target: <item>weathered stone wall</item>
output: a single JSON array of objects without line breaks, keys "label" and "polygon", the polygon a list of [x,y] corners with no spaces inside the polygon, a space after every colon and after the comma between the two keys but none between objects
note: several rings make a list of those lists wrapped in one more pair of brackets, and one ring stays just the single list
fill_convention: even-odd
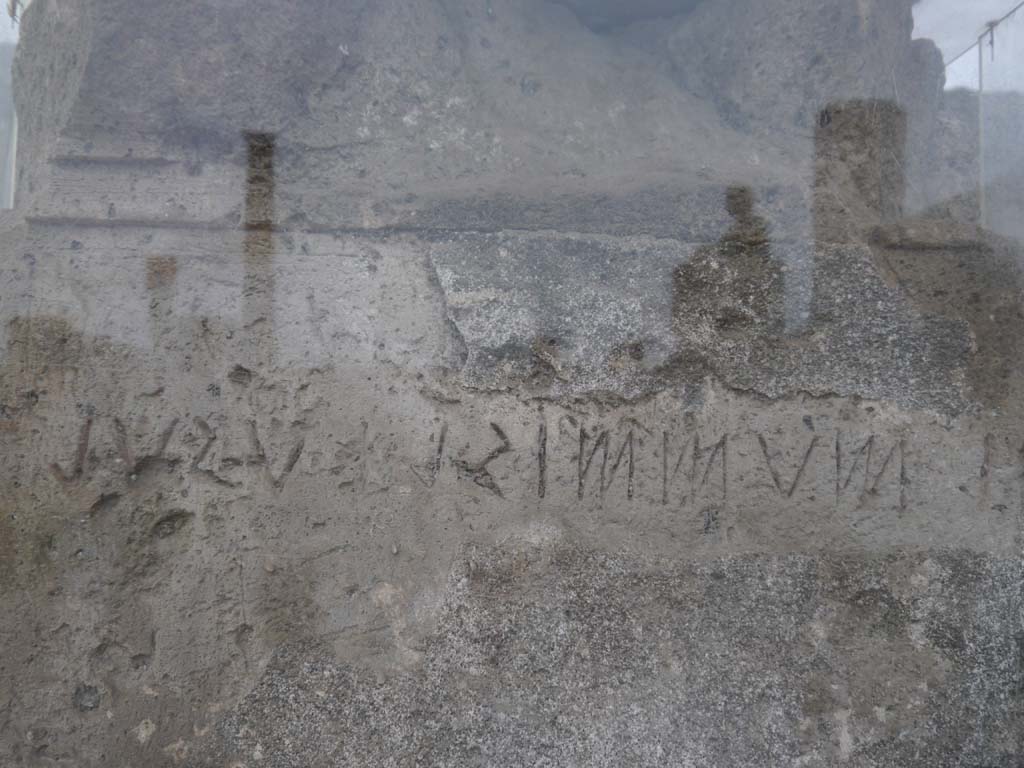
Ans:
[{"label": "weathered stone wall", "polygon": [[[167,3],[37,0],[26,13],[16,72],[22,125],[35,126],[22,157],[19,209],[0,221],[0,338],[0,755],[12,766],[583,766],[1016,766],[1024,746],[1024,443],[1020,247],[952,216],[907,216],[908,180],[889,159],[930,156],[907,101],[825,83],[808,99],[809,133],[745,129],[719,95],[749,109],[760,102],[742,89],[744,63],[788,67],[832,41],[836,83],[857,83],[859,61],[897,67],[914,60],[904,4],[862,4],[874,34],[837,35],[815,25],[858,4],[834,2],[804,19],[794,2],[704,3],[664,21],[662,4],[440,1],[348,3],[205,2],[186,12]],[[733,80],[682,81],[651,24],[677,41],[745,50]],[[740,16],[723,39],[696,33],[724,6]],[[796,87],[773,79],[775,117],[792,112]],[[784,18],[814,33],[776,40]]]}]

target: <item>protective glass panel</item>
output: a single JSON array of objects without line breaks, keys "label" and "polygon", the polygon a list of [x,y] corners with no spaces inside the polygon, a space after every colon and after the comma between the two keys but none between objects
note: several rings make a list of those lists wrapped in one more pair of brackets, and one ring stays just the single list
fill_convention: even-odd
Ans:
[{"label": "protective glass panel", "polygon": [[1020,240],[1024,235],[1024,222],[1020,215],[1024,201],[1024,149],[1021,145],[1021,127],[1024,121],[1024,10],[1018,10],[993,27],[984,44],[981,58],[982,78],[981,115],[982,198],[983,222],[989,230]]},{"label": "protective glass panel", "polygon": [[1024,752],[1024,148],[1024,11],[1003,0],[43,0],[12,0],[0,44],[0,766],[23,768],[384,766],[1017,767]]}]

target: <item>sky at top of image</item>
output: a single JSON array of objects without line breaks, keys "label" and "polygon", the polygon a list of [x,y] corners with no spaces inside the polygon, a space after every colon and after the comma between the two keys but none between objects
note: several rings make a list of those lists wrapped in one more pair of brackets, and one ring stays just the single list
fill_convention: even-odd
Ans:
[{"label": "sky at top of image", "polygon": [[966,88],[976,90],[980,81],[979,66],[984,65],[985,91],[1024,91],[1024,67],[1017,66],[1024,56],[1024,8],[998,26],[994,36],[982,51],[984,59],[979,59],[978,49],[973,47],[990,22],[999,21],[1020,5],[1021,0],[922,0],[914,6],[914,37],[932,39],[942,52],[946,65],[946,89]]},{"label": "sky at top of image", "polygon": [[[943,53],[944,59],[948,62],[973,44],[984,30],[988,22],[999,19],[1019,4],[1020,0],[919,0],[914,7],[914,37],[932,39]],[[18,41],[18,26],[3,14],[0,18],[0,43]]]},{"label": "sky at top of image", "polygon": [[[947,61],[971,45],[984,29],[987,22],[998,19],[1014,7],[1021,0],[921,0],[915,6],[914,12],[915,26],[914,36],[929,38],[935,41]],[[0,19],[0,42],[16,42],[18,35],[17,27],[4,15]]]},{"label": "sky at top of image", "polygon": [[948,62],[973,44],[985,29],[988,22],[998,20],[1019,4],[1020,0],[921,0],[914,7],[914,37],[932,39],[943,53],[944,59]]}]

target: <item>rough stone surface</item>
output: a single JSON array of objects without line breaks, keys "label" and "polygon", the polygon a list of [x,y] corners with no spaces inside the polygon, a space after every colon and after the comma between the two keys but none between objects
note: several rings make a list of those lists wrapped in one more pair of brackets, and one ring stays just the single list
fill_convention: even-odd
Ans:
[{"label": "rough stone surface", "polygon": [[[973,342],[967,320],[935,309],[923,312],[882,280],[869,249],[858,245],[771,243],[765,233],[745,231],[742,223],[713,244],[508,234],[489,236],[470,235],[433,245],[431,254],[451,320],[467,350],[460,378],[472,388],[499,389],[520,386],[530,393],[551,396],[609,393],[632,398],[663,388],[675,380],[699,381],[710,373],[731,387],[770,397],[806,392],[821,396],[833,394],[889,400],[945,412],[963,411],[971,398],[966,382]],[[785,265],[810,265],[802,274],[793,269],[787,292]]]},{"label": "rough stone surface", "polygon": [[[743,0],[701,3],[692,15],[680,18],[667,35],[667,46],[677,74],[692,89],[716,101],[732,123],[758,130],[791,130],[797,126],[808,129],[815,124],[819,112],[830,103],[854,99],[877,98],[890,100],[912,113],[932,99],[943,78],[941,60],[922,55],[918,48],[935,49],[929,41],[911,42],[913,0],[839,0],[823,3],[806,0],[778,0],[761,4]],[[750,44],[756,34],[758,45]]]},{"label": "rough stone surface", "polygon": [[586,25],[598,31],[607,32],[642,21],[650,19],[666,19],[690,13],[702,0],[636,0],[630,3],[622,3],[615,0],[552,0],[572,9]]},{"label": "rough stone surface", "polygon": [[436,629],[417,646],[417,670],[384,676],[346,666],[324,649],[287,645],[275,654],[259,684],[209,736],[194,764],[214,766],[250,760],[270,766],[333,764],[680,766],[723,764],[877,765],[933,766],[959,754],[963,764],[1016,765],[1023,709],[1017,692],[1024,679],[1016,615],[1022,610],[1019,561],[984,561],[960,554],[862,559],[798,556],[721,558],[698,564],[650,563],[634,556],[602,556],[555,543],[471,550],[458,559],[439,609]]},{"label": "rough stone surface", "polygon": [[910,41],[909,2],[420,0],[333,3],[205,0],[188,8],[147,0],[36,0],[25,12],[13,77],[22,129],[16,210],[0,214],[0,697],[0,765],[22,768],[333,766],[1017,767],[1024,752],[1024,330],[1020,242],[978,227],[977,137],[964,96],[938,91],[932,47]]}]

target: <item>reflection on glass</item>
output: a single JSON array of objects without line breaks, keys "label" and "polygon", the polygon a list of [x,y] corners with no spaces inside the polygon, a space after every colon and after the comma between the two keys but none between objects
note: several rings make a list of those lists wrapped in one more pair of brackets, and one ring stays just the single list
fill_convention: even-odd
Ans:
[{"label": "reflection on glass", "polygon": [[0,41],[0,203],[0,375],[0,767],[47,768],[282,766],[571,766],[663,768],[1018,766],[1022,749],[1024,474],[1024,8],[999,0],[449,0],[16,0]]}]

